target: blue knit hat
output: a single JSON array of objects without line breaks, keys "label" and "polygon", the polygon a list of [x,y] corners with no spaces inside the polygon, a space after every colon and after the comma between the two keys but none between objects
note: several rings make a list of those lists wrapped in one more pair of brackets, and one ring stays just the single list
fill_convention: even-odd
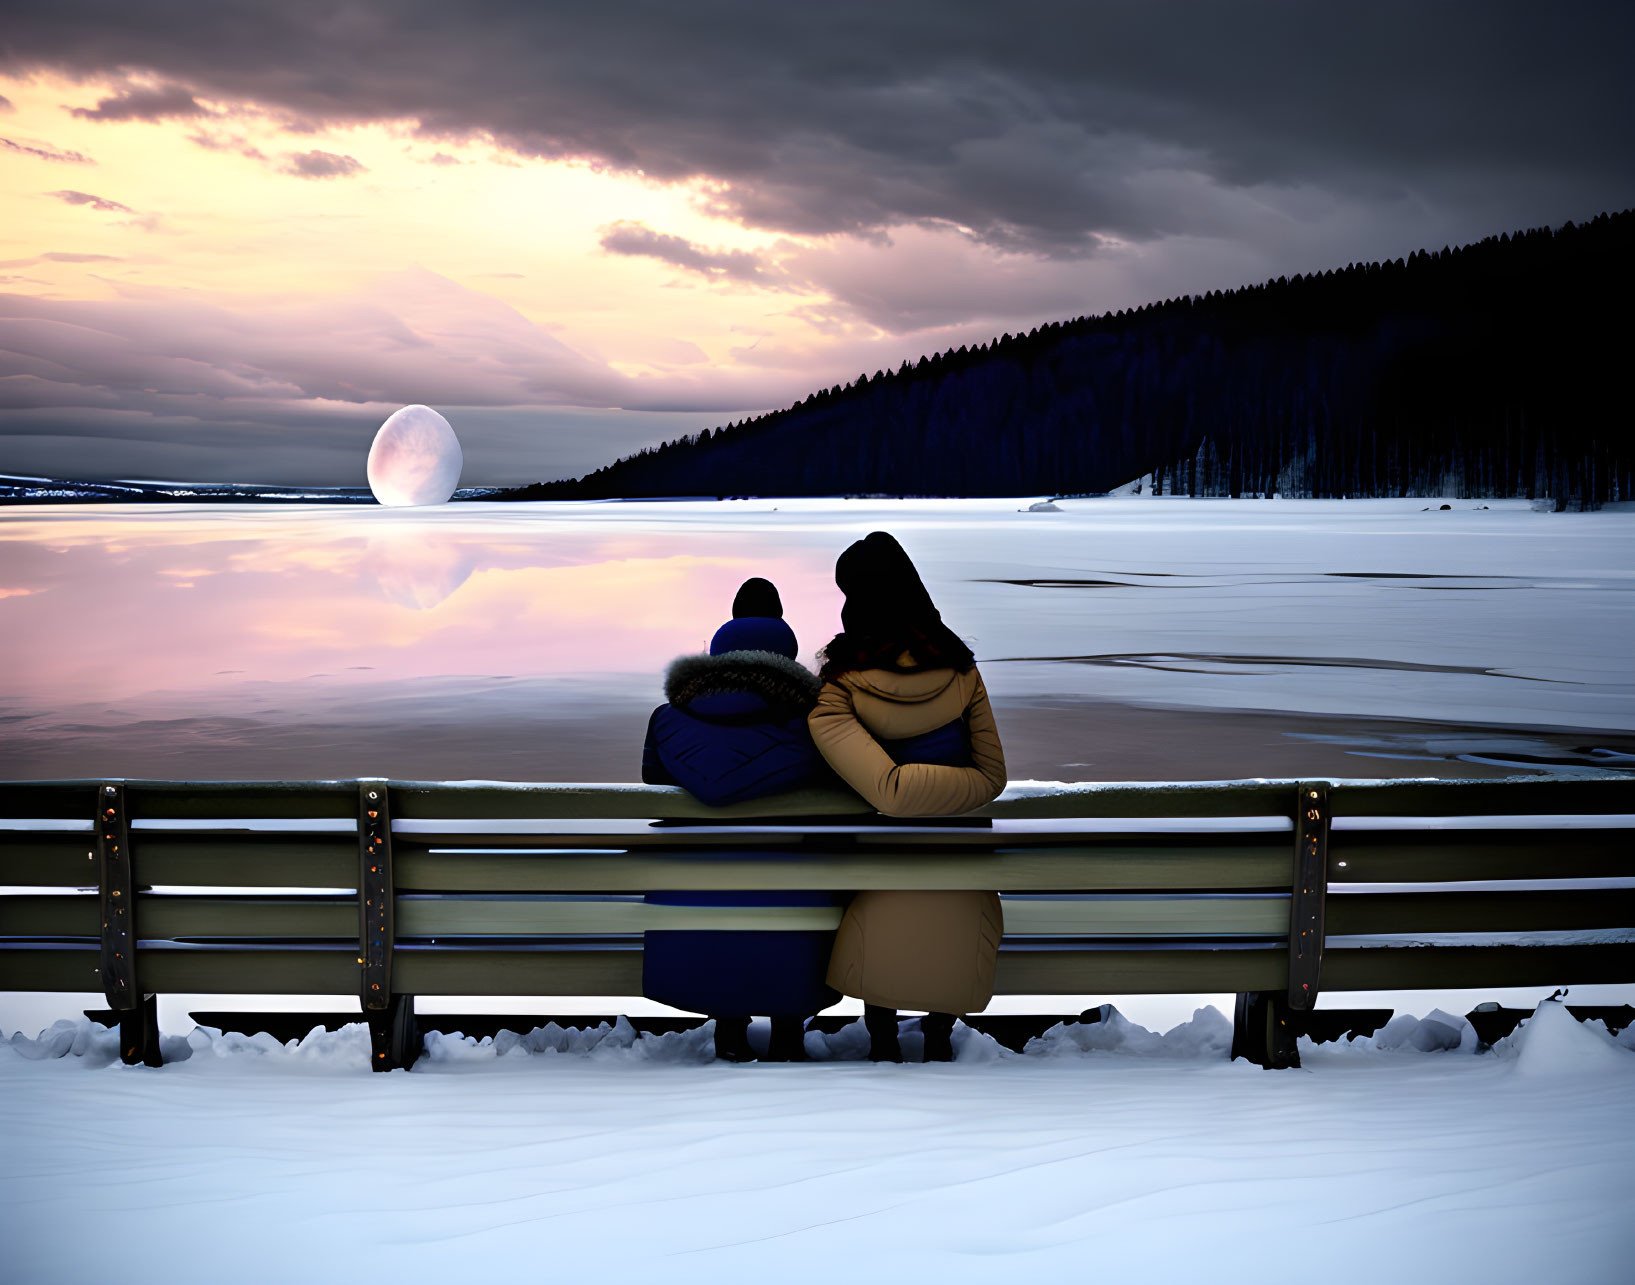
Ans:
[{"label": "blue knit hat", "polygon": [[717,655],[731,651],[762,651],[780,654],[794,660],[798,654],[797,639],[789,625],[781,619],[770,617],[740,617],[727,622],[717,630],[710,643],[710,655]]}]

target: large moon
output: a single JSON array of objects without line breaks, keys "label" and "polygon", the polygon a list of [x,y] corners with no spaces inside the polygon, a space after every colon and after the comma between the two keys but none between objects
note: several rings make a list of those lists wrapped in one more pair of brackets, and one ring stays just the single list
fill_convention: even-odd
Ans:
[{"label": "large moon", "polygon": [[435,505],[447,502],[457,487],[463,461],[460,444],[449,422],[440,414],[427,406],[416,404],[403,407],[387,418],[376,433],[367,460],[367,478],[377,502],[389,506],[412,506]]}]

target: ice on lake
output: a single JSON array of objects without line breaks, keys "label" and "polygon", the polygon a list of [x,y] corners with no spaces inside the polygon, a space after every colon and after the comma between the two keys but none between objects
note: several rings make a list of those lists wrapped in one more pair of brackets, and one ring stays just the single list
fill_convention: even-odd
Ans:
[{"label": "ice on lake", "polygon": [[1627,640],[1635,635],[1635,513],[1536,514],[1522,501],[1190,501],[1132,497],[1056,501],[1056,511],[1031,511],[1027,500],[827,500],[447,506],[436,510],[210,505],[26,508],[0,511],[0,716],[9,720],[0,776],[382,776],[630,779],[666,662],[708,644],[742,578],[763,574],[778,584],[807,662],[838,626],[833,560],[848,542],[875,528],[893,531],[914,556],[945,618],[973,645],[999,712],[1014,776],[1048,779],[1185,778],[1261,775],[1498,774],[1538,760],[1589,771],[1629,765],[1635,745],[1635,691]]}]

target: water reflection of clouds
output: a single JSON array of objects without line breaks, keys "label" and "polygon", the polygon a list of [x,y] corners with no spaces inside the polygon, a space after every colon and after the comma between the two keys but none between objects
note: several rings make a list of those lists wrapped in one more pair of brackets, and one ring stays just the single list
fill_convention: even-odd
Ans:
[{"label": "water reflection of clouds", "polygon": [[398,605],[422,610],[438,606],[468,580],[478,563],[473,550],[451,540],[424,541],[407,532],[394,532],[369,539],[359,568],[364,576],[372,578],[380,595]]},{"label": "water reflection of clouds", "polygon": [[[706,645],[743,577],[760,573],[777,581],[807,662],[839,623],[833,558],[863,531],[888,528],[902,536],[950,624],[975,647],[1003,722],[1038,700],[1061,744],[1038,755],[1006,735],[1036,774],[1139,771],[1164,777],[1316,770],[1290,758],[1263,759],[1265,720],[1219,740],[1108,713],[1114,706],[1269,711],[1602,730],[1635,726],[1627,640],[1635,632],[1629,525],[1622,515],[1535,515],[1525,507],[1421,515],[1419,501],[1291,502],[1064,501],[1057,515],[1020,514],[1012,501],[754,504],[456,505],[437,510],[169,506],[0,511],[0,775],[471,775],[526,779],[627,779],[668,660]],[[1185,654],[1234,657],[1228,665],[1171,663]],[[1518,584],[1502,592],[1469,592],[1502,574]]]},{"label": "water reflection of clouds", "polygon": [[349,514],[266,521],[109,514],[64,521],[20,521],[0,529],[0,623],[12,701],[116,700],[163,690],[169,702],[212,701],[247,681],[291,682],[344,673],[349,683],[413,680],[453,674],[540,676],[657,673],[679,652],[701,649],[728,613],[735,589],[748,574],[767,575],[779,583],[808,657],[834,628],[839,606],[827,554],[765,539],[687,538],[683,554],[673,534],[547,525],[536,532],[456,523],[356,523]]}]

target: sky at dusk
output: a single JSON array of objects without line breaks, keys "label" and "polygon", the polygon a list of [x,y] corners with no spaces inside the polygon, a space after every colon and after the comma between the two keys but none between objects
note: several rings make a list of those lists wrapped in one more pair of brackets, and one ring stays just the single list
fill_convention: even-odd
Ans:
[{"label": "sky at dusk", "polygon": [[359,486],[372,431],[396,406],[419,401],[442,410],[462,437],[468,486],[577,475],[642,445],[757,413],[909,358],[1061,319],[1635,206],[1635,97],[1627,70],[1635,18],[1631,5],[1409,4],[648,3],[598,5],[275,0],[234,4],[7,0],[0,36],[0,472]]}]

